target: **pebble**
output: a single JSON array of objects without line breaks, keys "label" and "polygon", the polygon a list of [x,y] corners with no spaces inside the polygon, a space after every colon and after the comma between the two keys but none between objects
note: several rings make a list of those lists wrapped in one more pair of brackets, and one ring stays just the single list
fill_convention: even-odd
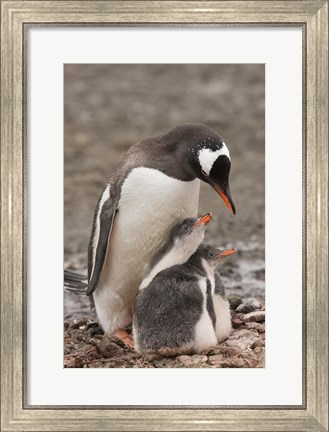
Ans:
[{"label": "pebble", "polygon": [[86,325],[87,320],[85,319],[77,319],[73,320],[69,325],[69,328],[74,329],[79,329],[81,327]]},{"label": "pebble", "polygon": [[249,298],[237,307],[236,312],[241,313],[245,313],[243,314],[249,313],[256,310],[260,308],[260,303],[257,299],[253,298]]},{"label": "pebble", "polygon": [[245,315],[244,314],[243,321],[247,323],[250,322],[258,322],[256,323],[264,322],[265,320],[265,311],[258,311],[254,312],[251,312]]},{"label": "pebble", "polygon": [[265,347],[265,341],[260,339],[256,340],[251,346],[251,349],[255,350],[256,348],[261,347]]},{"label": "pebble", "polygon": [[252,345],[255,341],[259,339],[258,333],[256,331],[252,331],[243,329],[235,332],[229,339],[226,343],[227,345],[238,349],[243,352],[247,350],[250,350]]},{"label": "pebble", "polygon": [[198,354],[190,356],[186,355],[182,355],[176,358],[176,360],[186,366],[191,366],[196,365],[207,362],[208,358],[206,355],[196,355]]},{"label": "pebble", "polygon": [[263,347],[255,347],[254,352],[254,353],[259,355],[260,354],[264,354],[265,350],[265,348]]},{"label": "pebble", "polygon": [[74,356],[72,355],[65,355],[64,358],[64,368],[72,368],[76,366],[76,360]]},{"label": "pebble", "polygon": [[245,362],[242,358],[238,357],[234,357],[232,358],[228,358],[224,360],[221,364],[221,367],[224,368],[239,368],[244,367],[245,363]]},{"label": "pebble", "polygon": [[97,335],[101,335],[105,333],[104,332],[97,322],[89,321],[86,326],[86,329],[89,335],[93,336]]},{"label": "pebble", "polygon": [[64,368],[79,368],[83,367],[83,363],[81,359],[77,357],[75,357],[71,355],[65,355],[64,358]]},{"label": "pebble", "polygon": [[210,357],[209,356],[208,364],[215,367],[228,368],[238,368],[242,367],[246,364],[245,363],[243,359],[238,357],[231,357],[225,358],[221,355],[215,355]]},{"label": "pebble", "polygon": [[111,357],[114,356],[118,355],[122,355],[123,351],[123,348],[122,348],[115,343],[113,342],[111,342],[105,345],[106,352],[107,351]]},{"label": "pebble", "polygon": [[229,302],[230,306],[231,309],[235,309],[240,305],[242,304],[242,298],[240,296],[233,294],[231,296],[230,294],[227,298]]},{"label": "pebble", "polygon": [[235,319],[232,319],[232,326],[234,329],[238,329],[242,327],[243,325],[244,327],[244,323],[241,319],[237,318],[233,318]]},{"label": "pebble", "polygon": [[240,354],[241,352],[239,348],[228,346],[226,344],[227,340],[225,343],[220,345],[219,347],[214,349],[209,352],[209,358],[214,356],[215,355],[220,355],[226,357],[234,356]]},{"label": "pebble", "polygon": [[250,330],[254,329],[258,331],[260,333],[265,333],[265,325],[260,323],[254,322],[248,322],[246,323],[245,324],[246,328]]},{"label": "pebble", "polygon": [[218,354],[210,356],[209,357],[208,363],[211,365],[219,365],[222,360],[223,362],[224,357],[222,356],[224,355]]},{"label": "pebble", "polygon": [[177,361],[176,363],[175,359],[165,358],[160,360],[154,361],[154,366],[157,368],[168,368],[173,367],[173,368],[177,367]]},{"label": "pebble", "polygon": [[104,334],[104,331],[99,327],[90,327],[87,331],[90,336],[97,336],[97,335],[99,336]]}]

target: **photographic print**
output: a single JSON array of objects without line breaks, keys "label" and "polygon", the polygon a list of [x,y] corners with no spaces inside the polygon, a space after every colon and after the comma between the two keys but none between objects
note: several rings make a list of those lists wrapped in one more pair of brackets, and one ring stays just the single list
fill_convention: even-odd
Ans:
[{"label": "photographic print", "polygon": [[[328,429],[328,108],[328,2],[251,2],[247,9],[239,2],[128,2],[105,2],[100,10],[98,2],[27,2],[2,1],[1,146],[1,214],[2,244],[1,289],[2,319],[1,346],[3,403],[1,420],[2,430],[206,430],[283,430]],[[266,68],[266,224],[264,228],[264,73]],[[217,299],[226,311],[226,335],[218,336],[222,326]],[[175,200],[170,185],[194,186],[194,194],[175,188]],[[195,368],[211,369],[212,386]],[[108,301],[117,294],[123,309]],[[241,311],[251,298],[252,312]],[[102,368],[102,372],[84,372],[85,368]],[[264,260],[264,235],[266,230],[266,266]],[[177,130],[185,131],[177,141]],[[136,156],[143,154],[143,166]],[[151,142],[152,152],[144,151]],[[206,130],[206,138],[197,135]]]},{"label": "photographic print", "polygon": [[65,367],[128,367],[261,368],[265,366],[265,261],[264,257],[265,153],[264,131],[265,111],[265,64],[66,64],[64,68],[65,236],[64,289]]}]

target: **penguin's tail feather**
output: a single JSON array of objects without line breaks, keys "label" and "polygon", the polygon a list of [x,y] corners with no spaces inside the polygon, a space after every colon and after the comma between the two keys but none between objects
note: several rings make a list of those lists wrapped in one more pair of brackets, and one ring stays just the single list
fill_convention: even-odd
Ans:
[{"label": "penguin's tail feather", "polygon": [[[64,287],[66,291],[71,292],[78,295],[87,295],[88,281],[87,277],[84,275],[73,272],[69,270],[64,270]],[[89,297],[90,306],[90,310],[91,310],[95,309],[95,305],[94,302],[93,297],[91,294]]]},{"label": "penguin's tail feather", "polygon": [[64,270],[64,286],[67,291],[73,292],[76,294],[82,295],[86,295],[88,285],[88,281],[85,275],[73,272],[69,270]]}]

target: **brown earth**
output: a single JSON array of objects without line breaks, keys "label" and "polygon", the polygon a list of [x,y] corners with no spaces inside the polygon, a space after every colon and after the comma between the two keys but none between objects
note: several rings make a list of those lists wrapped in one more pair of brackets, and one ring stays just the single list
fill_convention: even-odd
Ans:
[{"label": "brown earth", "polygon": [[[264,302],[265,294],[264,227],[265,205],[264,197],[265,189],[265,153],[264,149],[265,131],[265,69],[263,65],[64,65],[64,76],[65,127],[64,134],[65,146],[64,211],[65,267],[86,273],[87,249],[94,209],[101,191],[125,151],[133,144],[148,136],[162,133],[183,122],[200,122],[209,126],[222,136],[229,148],[232,160],[230,187],[237,210],[237,215],[233,217],[212,189],[202,184],[199,208],[200,214],[210,211],[214,214],[214,221],[208,226],[205,242],[215,245],[237,247],[238,253],[223,268],[222,275],[230,294],[235,293],[243,298],[253,296]],[[92,319],[96,316],[89,309],[89,303],[86,298],[65,292],[64,305],[65,319],[70,322],[75,319]]]}]

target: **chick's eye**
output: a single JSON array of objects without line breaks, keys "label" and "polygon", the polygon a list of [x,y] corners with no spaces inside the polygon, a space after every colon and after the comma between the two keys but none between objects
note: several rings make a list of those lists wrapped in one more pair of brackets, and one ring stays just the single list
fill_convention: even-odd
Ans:
[{"label": "chick's eye", "polygon": [[201,172],[204,176],[208,177],[208,174],[202,169],[201,168]]},{"label": "chick's eye", "polygon": [[189,226],[188,225],[184,225],[183,228],[184,232],[188,232],[189,230]]}]

